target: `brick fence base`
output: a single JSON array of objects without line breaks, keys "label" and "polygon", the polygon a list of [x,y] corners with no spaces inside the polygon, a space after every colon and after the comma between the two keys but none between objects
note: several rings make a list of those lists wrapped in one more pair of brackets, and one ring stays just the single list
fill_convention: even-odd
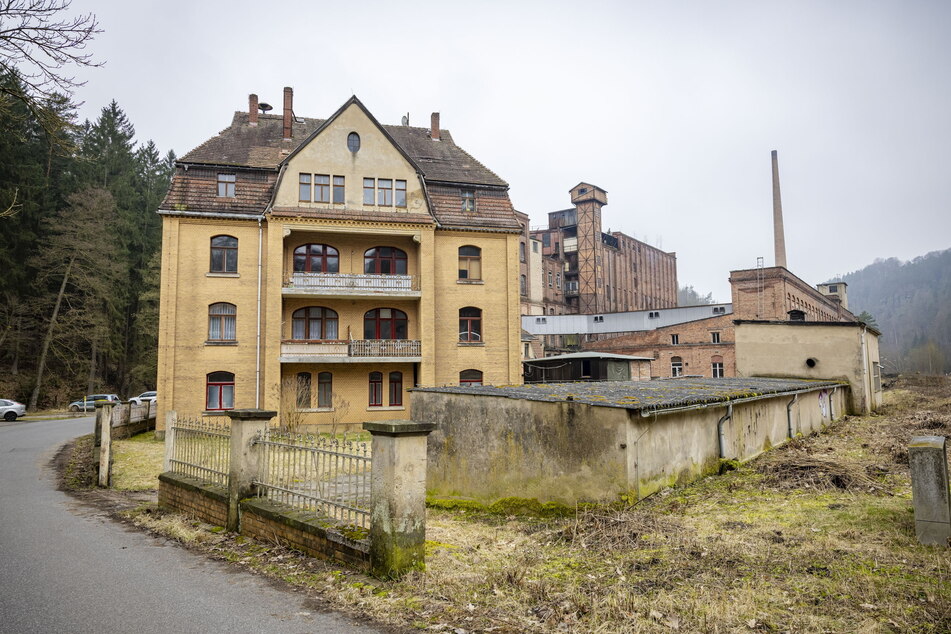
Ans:
[{"label": "brick fence base", "polygon": [[[369,542],[366,529],[340,527],[331,520],[319,518],[258,498],[248,498],[240,502],[240,533],[249,537],[277,543],[313,556],[346,564],[361,570],[369,570]],[[226,526],[228,513],[228,491],[226,487],[217,486],[195,478],[167,472],[159,476],[159,507],[174,510],[217,526]]]}]

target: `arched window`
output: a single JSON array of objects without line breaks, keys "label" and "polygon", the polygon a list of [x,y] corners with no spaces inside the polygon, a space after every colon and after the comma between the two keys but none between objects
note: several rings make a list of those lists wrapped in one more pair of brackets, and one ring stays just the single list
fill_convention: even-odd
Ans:
[{"label": "arched window", "polygon": [[402,406],[402,372],[389,372],[389,398],[388,402],[390,406]]},{"label": "arched window", "polygon": [[238,239],[234,237],[226,235],[219,235],[211,238],[210,261],[210,266],[209,271],[213,273],[233,273],[237,272]]},{"label": "arched window", "polygon": [[400,249],[393,247],[377,247],[369,249],[365,252],[364,263],[364,274],[391,275],[403,275],[407,274],[407,256],[405,252]]},{"label": "arched window", "polygon": [[234,373],[219,371],[210,373],[206,377],[206,410],[212,411],[229,410],[234,408]]},{"label": "arched window", "polygon": [[293,272],[334,273],[339,273],[339,254],[336,248],[323,244],[305,244],[295,248],[293,256]]},{"label": "arched window", "polygon": [[223,303],[214,303],[209,306],[208,325],[208,341],[226,341],[231,342],[236,340],[236,308],[234,304]]},{"label": "arched window", "polygon": [[408,330],[406,313],[398,309],[380,308],[366,312],[364,319],[364,339],[407,339]]},{"label": "arched window", "polygon": [[369,375],[369,386],[368,403],[370,407],[382,407],[382,394],[383,374],[380,372],[371,372]]},{"label": "arched window", "polygon": [[481,309],[473,307],[466,307],[459,310],[459,337],[460,341],[471,342],[477,342],[482,340],[481,331],[481,325],[482,313]]},{"label": "arched window", "polygon": [[469,369],[461,371],[459,381],[461,386],[479,386],[483,384],[483,374],[481,371],[474,369]]},{"label": "arched window", "polygon": [[683,376],[683,363],[682,358],[678,356],[671,357],[671,377],[678,377]]},{"label": "arched window", "polygon": [[311,407],[311,382],[312,378],[310,372],[301,372],[296,374],[296,403],[298,409],[306,409]]},{"label": "arched window", "polygon": [[320,372],[318,375],[318,408],[332,408],[332,372]]},{"label": "arched window", "polygon": [[481,249],[475,246],[467,245],[459,248],[459,270],[458,279],[481,280]]},{"label": "arched window", "polygon": [[292,340],[332,340],[338,338],[338,315],[333,309],[312,306],[296,310],[292,315]]},{"label": "arched window", "polygon": [[711,358],[712,376],[714,378],[720,378],[724,377],[724,370],[723,357],[719,355],[715,355]]}]

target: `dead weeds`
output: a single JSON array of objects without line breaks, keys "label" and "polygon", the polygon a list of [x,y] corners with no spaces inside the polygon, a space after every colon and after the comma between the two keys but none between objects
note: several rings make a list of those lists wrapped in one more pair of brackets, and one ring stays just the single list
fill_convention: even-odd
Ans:
[{"label": "dead weeds", "polygon": [[[937,383],[917,380],[897,382],[884,415],[847,419],[823,434],[797,440],[737,470],[657,494],[633,507],[579,510],[576,516],[562,519],[496,516],[430,508],[427,529],[427,570],[385,583],[291,552],[275,544],[263,544],[198,524],[164,528],[162,515],[151,510],[150,529],[168,534],[173,530],[210,555],[289,583],[339,609],[357,612],[384,623],[432,632],[631,632],[951,632],[951,552],[918,545],[915,539],[907,466],[901,459],[912,436],[940,428],[921,426],[944,420],[951,390],[947,380]],[[191,530],[203,530],[205,538],[193,536]]]}]

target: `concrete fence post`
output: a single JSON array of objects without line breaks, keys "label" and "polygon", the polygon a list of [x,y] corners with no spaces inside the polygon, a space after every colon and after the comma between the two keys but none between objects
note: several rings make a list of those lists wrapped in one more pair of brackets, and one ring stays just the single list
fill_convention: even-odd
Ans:
[{"label": "concrete fence post", "polygon": [[436,428],[436,424],[401,420],[365,422],[362,427],[372,434],[370,542],[370,561],[371,573],[380,578],[395,578],[411,570],[424,568],[425,539],[427,450],[427,435]]},{"label": "concrete fence post", "polygon": [[113,402],[97,402],[95,406],[96,410],[97,427],[100,431],[99,463],[98,484],[101,487],[109,487],[111,478],[112,458],[111,448],[112,442],[112,422]]},{"label": "concrete fence post", "polygon": [[949,497],[949,477],[947,464],[946,439],[940,436],[924,436],[913,438],[909,446],[909,461],[911,473],[916,534],[920,544],[947,546],[951,545],[951,501]]},{"label": "concrete fence post", "polygon": [[259,477],[262,464],[260,448],[254,445],[253,441],[257,434],[266,430],[271,420],[277,415],[277,411],[257,409],[230,410],[231,426],[229,484],[227,529],[235,533],[240,527],[239,506],[241,500],[253,494],[253,481]]},{"label": "concrete fence post", "polygon": [[164,436],[165,450],[163,464],[163,471],[167,472],[171,471],[171,462],[174,457],[174,444],[175,440],[174,431],[174,426],[176,422],[176,411],[170,410],[165,413],[165,429],[163,432]]}]

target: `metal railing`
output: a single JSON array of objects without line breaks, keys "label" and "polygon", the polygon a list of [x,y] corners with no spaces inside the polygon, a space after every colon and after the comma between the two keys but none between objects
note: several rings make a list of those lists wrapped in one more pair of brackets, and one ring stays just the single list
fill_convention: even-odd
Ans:
[{"label": "metal railing", "polygon": [[384,339],[376,340],[353,340],[349,342],[348,356],[353,357],[421,357],[421,342],[417,340]]},{"label": "metal railing", "polygon": [[343,273],[304,273],[298,272],[290,275],[285,281],[284,287],[319,291],[326,290],[331,292],[341,290],[367,291],[374,292],[401,291],[419,291],[419,285],[418,276],[412,275],[347,274]]},{"label": "metal railing", "polygon": [[168,468],[171,472],[204,480],[223,486],[228,486],[229,482],[231,424],[218,422],[210,422],[197,419],[180,418],[175,420],[170,429],[172,436],[171,455],[168,460]]},{"label": "metal railing", "polygon": [[258,434],[254,442],[263,452],[263,465],[260,480],[255,480],[259,496],[302,511],[320,514],[342,522],[368,528],[369,520],[371,453],[369,443],[330,437],[294,434],[276,430],[267,430]]}]

